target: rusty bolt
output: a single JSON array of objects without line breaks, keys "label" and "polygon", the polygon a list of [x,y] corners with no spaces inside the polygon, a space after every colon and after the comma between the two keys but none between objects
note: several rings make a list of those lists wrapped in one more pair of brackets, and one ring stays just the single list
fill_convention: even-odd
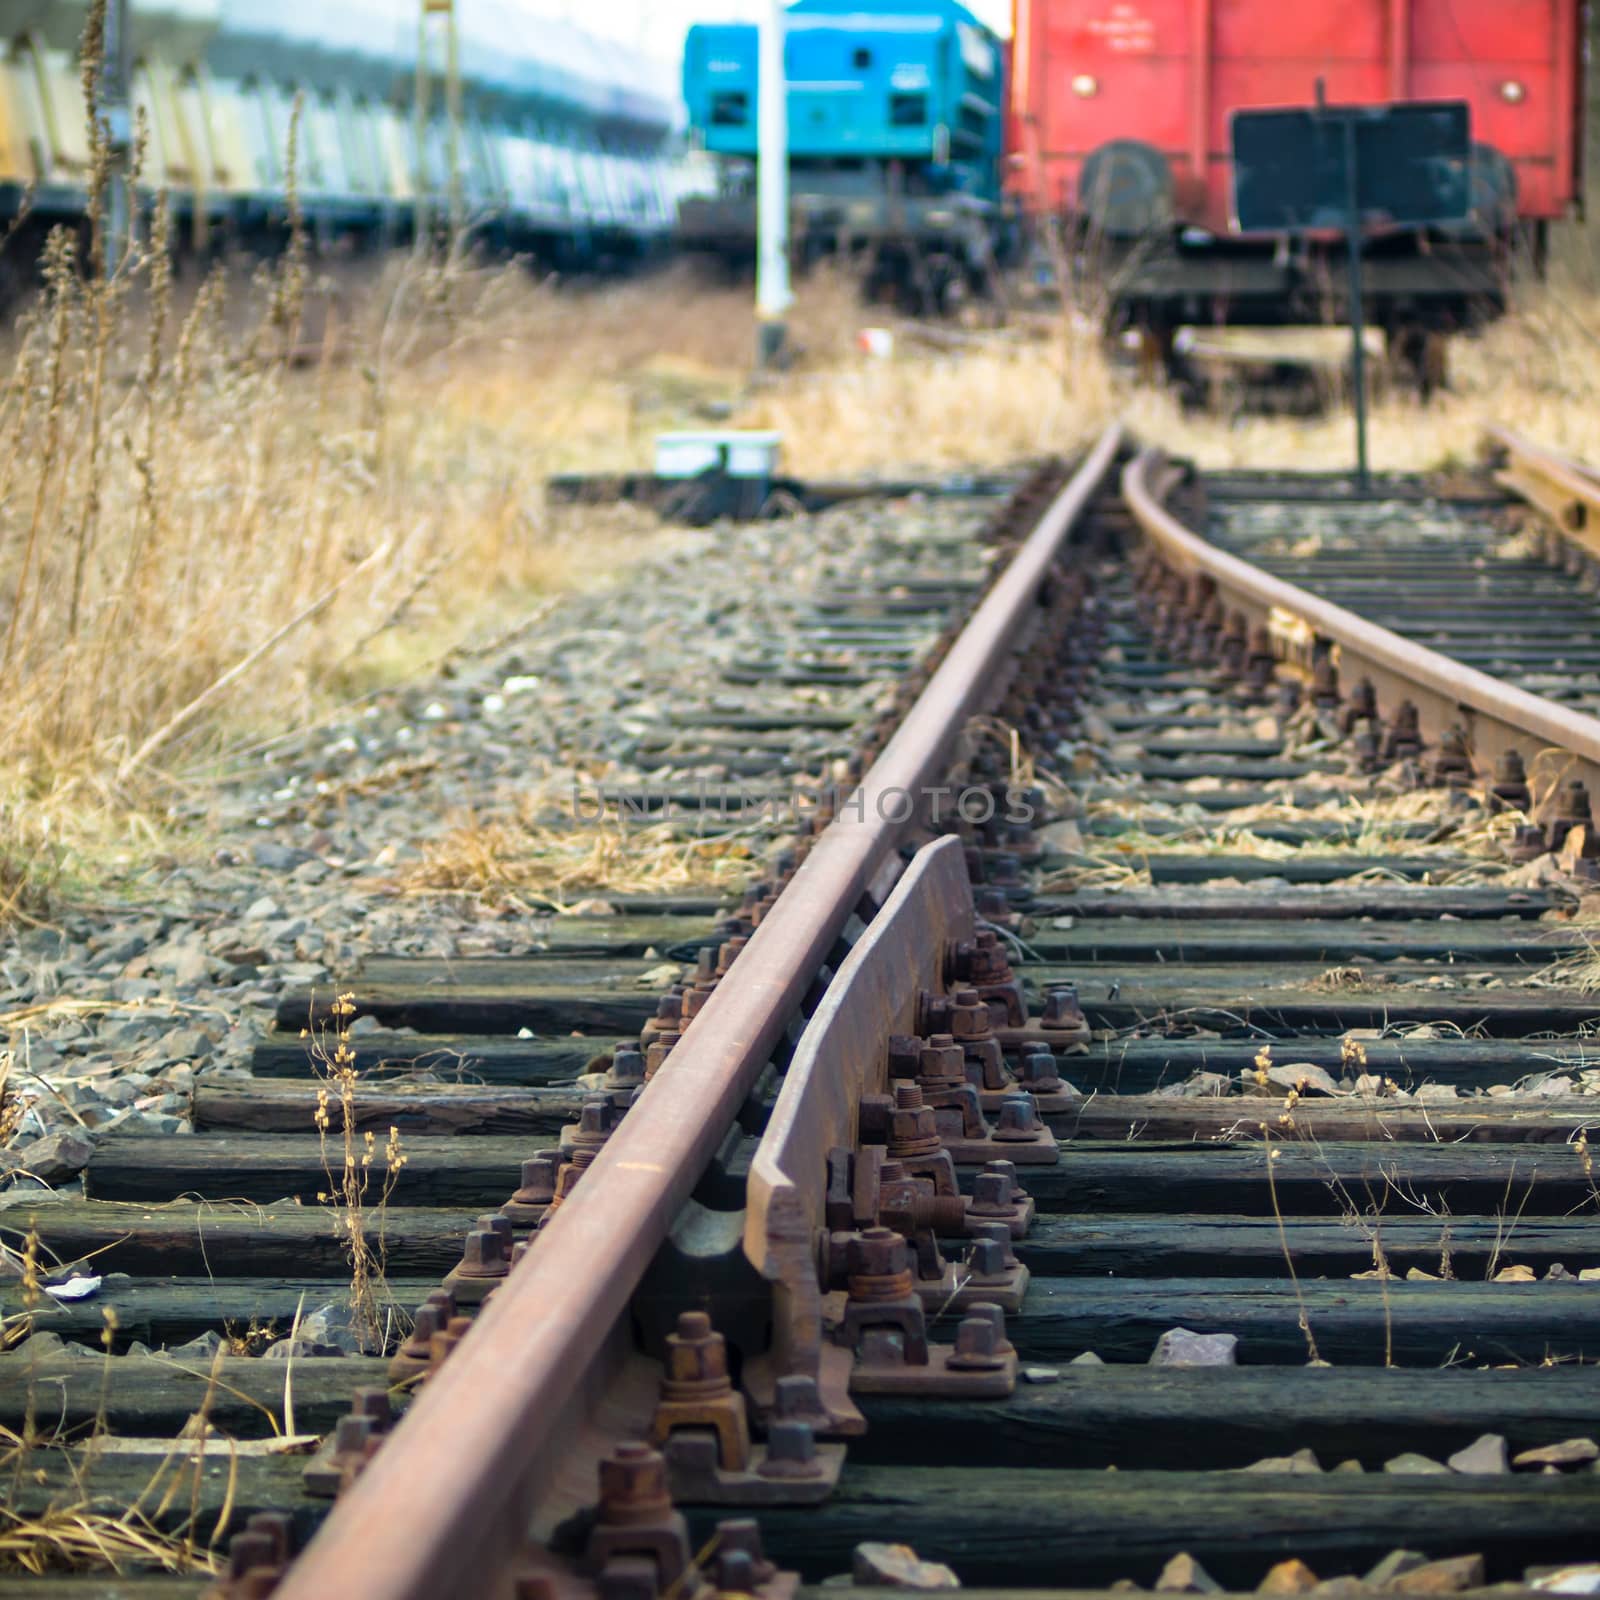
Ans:
[{"label": "rusty bolt", "polygon": [[1526,769],[1520,753],[1513,748],[1502,753],[1496,764],[1491,789],[1492,795],[1507,808],[1526,812],[1531,806],[1531,795],[1527,781]]},{"label": "rusty bolt", "polygon": [[1018,1197],[1014,1164],[1008,1161],[991,1161],[974,1177],[971,1213],[977,1216],[1009,1212]]},{"label": "rusty bolt", "polygon": [[853,1235],[847,1247],[847,1282],[851,1299],[859,1301],[887,1301],[903,1299],[912,1293],[912,1278],[908,1245],[901,1235],[886,1227],[871,1227]]},{"label": "rusty bolt", "polygon": [[1028,1045],[1024,1050],[1019,1063],[1019,1083],[1031,1093],[1054,1093],[1062,1089],[1062,1084],[1054,1054],[1048,1045],[1041,1042]]},{"label": "rusty bolt", "polygon": [[964,1051],[949,1033],[931,1035],[920,1051],[918,1058],[918,1074],[925,1089],[936,1087],[957,1087],[965,1082]]},{"label": "rusty bolt", "polygon": [[648,1080],[658,1071],[681,1037],[681,1032],[675,1027],[662,1029],[651,1041],[646,1052],[645,1076]]},{"label": "rusty bolt", "polygon": [[956,1370],[995,1370],[1003,1367],[1013,1348],[1005,1336],[1003,1311],[1000,1306],[989,1303],[977,1303],[970,1307],[957,1329],[955,1351],[948,1359],[947,1365]]},{"label": "rusty bolt", "polygon": [[955,989],[949,997],[949,1032],[956,1041],[986,1038],[992,1031],[988,1007],[975,988],[963,986]]},{"label": "rusty bolt", "polygon": [[671,1514],[673,1508],[667,1484],[666,1464],[661,1454],[642,1441],[624,1441],[616,1445],[610,1455],[599,1463],[599,1505],[596,1521],[611,1528],[653,1523]]},{"label": "rusty bolt", "polygon": [[[758,1523],[749,1517],[719,1521],[714,1532],[719,1559],[734,1556],[742,1557],[752,1582],[736,1592],[749,1593],[753,1587],[771,1580],[776,1574],[777,1568],[764,1554]],[[716,1587],[723,1592],[732,1592],[729,1586],[719,1581]]]},{"label": "rusty bolt", "polygon": [[667,1362],[661,1389],[662,1398],[669,1401],[701,1400],[732,1392],[725,1339],[713,1329],[709,1316],[703,1311],[686,1311],[679,1315],[675,1332],[666,1336]]},{"label": "rusty bolt", "polygon": [[1386,731],[1382,757],[1386,761],[1407,759],[1421,754],[1422,744],[1418,712],[1414,703],[1406,699],[1399,704]]},{"label": "rusty bolt", "polygon": [[630,1047],[621,1047],[614,1052],[611,1066],[606,1075],[604,1082],[608,1091],[633,1088],[645,1082],[645,1060],[642,1053]]},{"label": "rusty bolt", "polygon": [[427,1361],[430,1357],[432,1335],[444,1328],[453,1312],[453,1301],[450,1311],[431,1303],[425,1303],[415,1309],[411,1332],[399,1348],[398,1355],[410,1362]]},{"label": "rusty bolt", "polygon": [[1435,785],[1460,788],[1470,785],[1474,772],[1466,732],[1459,724],[1453,724],[1441,737],[1431,768],[1431,777]]},{"label": "rusty bolt", "polygon": [[754,1563],[746,1551],[735,1549],[725,1550],[719,1547],[713,1554],[711,1565],[712,1586],[719,1595],[752,1595],[759,1586]]},{"label": "rusty bolt", "polygon": [[394,1419],[393,1410],[388,1389],[376,1386],[364,1386],[356,1390],[351,1403],[351,1414],[367,1418],[381,1431],[387,1430],[392,1424]]},{"label": "rusty bolt", "polygon": [[1052,984],[1044,993],[1040,1023],[1044,1028],[1067,1029],[1082,1027],[1086,1021],[1075,984]]},{"label": "rusty bolt", "polygon": [[899,1081],[894,1085],[896,1109],[891,1113],[888,1146],[891,1155],[898,1160],[934,1154],[941,1146],[935,1111],[924,1104],[921,1085],[913,1082]]},{"label": "rusty bolt", "polygon": [[1005,1251],[993,1238],[983,1238],[972,1241],[964,1261],[971,1281],[979,1283],[993,1283],[1006,1278],[1009,1271],[1005,1261]]},{"label": "rusty bolt", "polygon": [[1559,790],[1554,819],[1571,825],[1586,825],[1593,821],[1590,798],[1587,788],[1581,781],[1573,780]]},{"label": "rusty bolt", "polygon": [[1001,1142],[1033,1142],[1042,1138],[1044,1130],[1038,1119],[1031,1096],[1024,1094],[1010,1094],[1002,1099],[999,1115],[992,1137]]},{"label": "rusty bolt", "polygon": [[1348,735],[1361,720],[1376,722],[1378,715],[1376,691],[1370,679],[1362,678],[1351,693],[1341,712],[1340,721],[1341,731]]},{"label": "rusty bolt", "polygon": [[521,1185],[508,1203],[521,1206],[547,1205],[554,1195],[557,1176],[561,1162],[559,1150],[548,1150],[536,1153],[533,1157],[521,1163]]},{"label": "rusty bolt", "polygon": [[975,1223],[970,1229],[970,1237],[977,1243],[994,1245],[998,1251],[1002,1271],[1013,1271],[1019,1264],[1013,1249],[1010,1229],[1006,1223],[1000,1220]]},{"label": "rusty bolt", "polygon": [[473,1325],[471,1319],[464,1316],[451,1317],[443,1328],[436,1331],[430,1336],[428,1357],[430,1364],[435,1370],[467,1334]]},{"label": "rusty bolt", "polygon": [[1515,828],[1509,851],[1512,862],[1527,863],[1546,853],[1547,845],[1544,829],[1537,824],[1523,824]]},{"label": "rusty bolt", "polygon": [[493,1278],[506,1276],[510,1266],[504,1235],[490,1228],[476,1228],[467,1235],[462,1258],[453,1271],[461,1278]]},{"label": "rusty bolt", "polygon": [[776,1380],[774,1392],[773,1415],[776,1419],[789,1420],[815,1418],[827,1415],[821,1401],[819,1386],[815,1378],[809,1375],[797,1373],[783,1375]]},{"label": "rusty bolt", "polygon": [[578,1110],[578,1125],[564,1141],[570,1150],[598,1150],[611,1136],[611,1101],[603,1094],[587,1094]]},{"label": "rusty bolt", "polygon": [[1338,707],[1340,699],[1338,676],[1330,651],[1322,650],[1317,652],[1313,662],[1310,686],[1310,697],[1313,705],[1320,709],[1332,710]]},{"label": "rusty bolt", "polygon": [[375,1440],[378,1431],[371,1418],[363,1415],[349,1414],[339,1417],[334,1433],[333,1454],[354,1456],[364,1454],[369,1440]]},{"label": "rusty bolt", "polygon": [[765,1456],[758,1468],[759,1476],[770,1478],[812,1478],[822,1474],[823,1468],[816,1455],[815,1434],[811,1423],[801,1418],[775,1418],[768,1425]]}]

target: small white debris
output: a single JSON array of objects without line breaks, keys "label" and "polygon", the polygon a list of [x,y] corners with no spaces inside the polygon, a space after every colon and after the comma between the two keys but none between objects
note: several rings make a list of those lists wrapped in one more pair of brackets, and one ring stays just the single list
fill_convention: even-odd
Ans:
[{"label": "small white debris", "polygon": [[1202,1334],[1181,1327],[1168,1330],[1162,1334],[1149,1361],[1152,1366],[1232,1366],[1236,1364],[1237,1337],[1230,1333]]},{"label": "small white debris", "polygon": [[1529,1586],[1534,1589],[1552,1593],[1576,1595],[1591,1595],[1600,1594],[1600,1563],[1565,1567],[1532,1579]]},{"label": "small white debris", "polygon": [[56,1299],[70,1302],[89,1299],[99,1291],[103,1281],[100,1276],[75,1275],[60,1285],[44,1285],[44,1291]]}]

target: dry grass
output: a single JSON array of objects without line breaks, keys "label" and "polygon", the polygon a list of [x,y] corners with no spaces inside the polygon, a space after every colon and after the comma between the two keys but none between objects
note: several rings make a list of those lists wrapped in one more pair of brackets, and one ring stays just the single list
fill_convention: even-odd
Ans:
[{"label": "dry grass", "polygon": [[[356,1054],[349,1042],[349,1028],[356,1011],[353,994],[338,994],[331,1008],[332,1026],[304,1030],[311,1068],[319,1083],[314,1121],[327,1188],[317,1194],[318,1203],[332,1206],[335,1236],[342,1244],[350,1271],[349,1310],[363,1350],[383,1353],[396,1311],[386,1281],[386,1233],[389,1207],[401,1172],[407,1163],[398,1128],[391,1125],[382,1153],[381,1182],[375,1201],[368,1198],[377,1152],[375,1132],[358,1127]],[[336,1097],[339,1115],[340,1158],[336,1166],[329,1153],[329,1134],[333,1124],[332,1106]]]},{"label": "dry grass", "polygon": [[687,839],[681,826],[669,822],[632,825],[598,821],[584,827],[554,826],[531,819],[514,825],[462,816],[440,839],[423,844],[420,862],[399,881],[404,892],[469,894],[492,904],[526,905],[530,900],[565,905],[589,894],[607,891],[626,894],[664,893],[676,890],[732,890],[749,880],[760,840],[748,825]]}]

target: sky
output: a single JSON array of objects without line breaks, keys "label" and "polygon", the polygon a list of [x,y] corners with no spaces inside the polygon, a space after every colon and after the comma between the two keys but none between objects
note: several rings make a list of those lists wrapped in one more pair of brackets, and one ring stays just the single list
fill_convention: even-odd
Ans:
[{"label": "sky", "polygon": [[[517,0],[520,7],[534,16],[556,16],[595,35],[628,42],[659,60],[676,64],[681,58],[682,41],[689,24],[699,21],[755,20],[765,9],[764,0]],[[996,32],[1009,33],[1010,0],[965,0],[971,9]],[[461,12],[471,5],[472,0],[456,0]]]}]

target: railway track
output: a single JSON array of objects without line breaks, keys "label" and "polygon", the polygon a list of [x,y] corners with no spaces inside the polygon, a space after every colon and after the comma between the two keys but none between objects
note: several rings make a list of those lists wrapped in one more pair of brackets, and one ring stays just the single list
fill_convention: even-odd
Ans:
[{"label": "railway track", "polygon": [[[1600,757],[1600,723],[1404,640],[1285,579],[1371,515],[1319,485],[1320,542],[1295,553],[1277,510],[1307,485],[1199,485],[1148,452],[1119,469],[1113,430],[1065,483],[1033,478],[993,530],[1011,558],[918,670],[914,642],[977,596],[970,540],[938,581],[891,569],[874,593],[813,593],[816,646],[725,664],[759,691],[899,683],[885,716],[824,752],[819,811],[742,906],[620,904],[620,917],[559,919],[550,957],[461,963],[371,962],[334,996],[286,998],[252,1087],[211,1101],[215,1135],[97,1151],[82,1200],[39,1225],[63,1261],[117,1239],[114,1349],[217,1328],[233,1271],[248,1263],[254,1319],[287,1327],[349,1262],[326,1209],[268,1204],[333,1181],[311,1123],[344,1116],[338,1071],[350,1067],[352,1148],[404,1124],[390,1204],[334,1212],[386,1235],[388,1292],[418,1318],[399,1353],[203,1362],[20,1349],[0,1359],[33,1418],[145,1441],[143,1450],[98,1446],[89,1486],[126,1505],[170,1452],[149,1521],[204,1544],[226,1518],[230,1594],[786,1593],[838,1573],[868,1584],[906,1561],[870,1547],[903,1542],[977,1587],[1100,1589],[1119,1583],[1291,1593],[1352,1576],[1407,1593],[1480,1589],[1593,1554],[1600,1408],[1591,1377],[1600,1209],[1586,1138],[1599,1075],[1597,966],[1583,908],[1595,848],[1572,787]],[[790,742],[798,713],[704,707],[679,719],[720,752]],[[35,1443],[14,1503],[42,1517],[84,1458]],[[686,963],[664,1005],[637,984],[598,994],[594,962],[647,975],[665,953]],[[32,1313],[37,1327],[93,1346],[104,1330],[104,1298]],[[1510,470],[1566,496],[1590,504],[1583,480],[1519,447]],[[407,1086],[369,1075],[378,1062],[459,1062],[459,1082]],[[1168,501],[1239,547],[1274,542],[1275,576],[1186,531]],[[218,1171],[252,1209],[171,1202]],[[259,1447],[167,1443],[197,1410],[191,1435],[235,1433]],[[263,1436],[324,1434],[356,1407],[314,1458]],[[334,1084],[305,1077],[308,1011]],[[677,761],[650,802],[696,803]],[[129,1594],[196,1593],[199,1579],[130,1580]],[[215,1256],[238,1265],[209,1277],[176,1264]]]}]

